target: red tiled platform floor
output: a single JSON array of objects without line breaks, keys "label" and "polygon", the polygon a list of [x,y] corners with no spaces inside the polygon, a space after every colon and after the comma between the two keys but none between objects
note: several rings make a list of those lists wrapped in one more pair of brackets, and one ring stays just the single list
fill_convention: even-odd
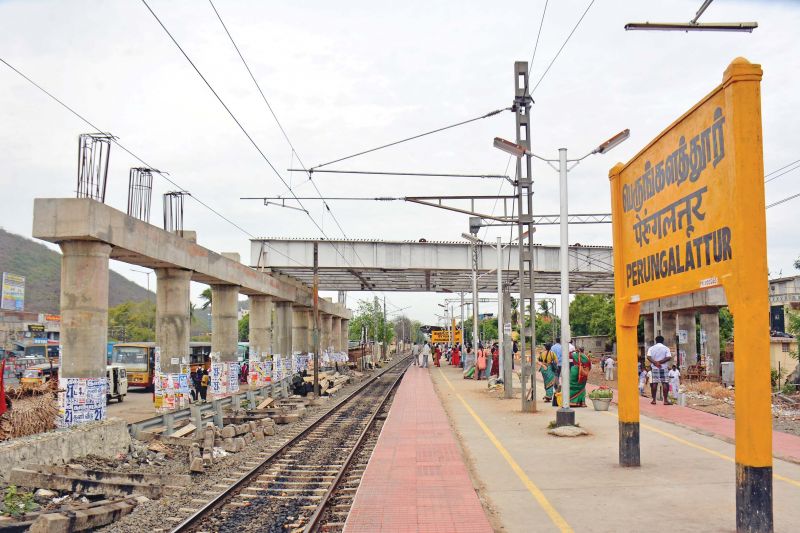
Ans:
[{"label": "red tiled platform floor", "polygon": [[446,415],[434,390],[428,369],[411,367],[402,380],[374,451],[361,482],[345,526],[345,533],[412,532],[492,532],[491,527],[475,492]]}]

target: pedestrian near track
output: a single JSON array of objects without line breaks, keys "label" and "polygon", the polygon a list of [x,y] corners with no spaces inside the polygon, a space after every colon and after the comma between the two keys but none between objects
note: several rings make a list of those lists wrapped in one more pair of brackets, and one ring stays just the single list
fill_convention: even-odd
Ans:
[{"label": "pedestrian near track", "polygon": [[606,381],[611,381],[614,379],[614,375],[615,361],[612,357],[608,357],[605,362],[605,367],[604,372]]},{"label": "pedestrian near track", "polygon": [[412,357],[412,362],[413,366],[419,366],[419,354],[420,350],[418,345],[415,341],[412,346],[412,351],[411,349]]}]

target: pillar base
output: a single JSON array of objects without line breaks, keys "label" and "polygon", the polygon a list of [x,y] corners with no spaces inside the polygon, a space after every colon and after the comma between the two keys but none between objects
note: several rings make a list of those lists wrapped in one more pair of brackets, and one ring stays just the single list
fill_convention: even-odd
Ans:
[{"label": "pillar base", "polygon": [[769,533],[773,532],[772,467],[759,467],[747,466],[736,463],[736,532]]},{"label": "pillar base", "polygon": [[625,467],[640,467],[640,426],[639,422],[625,422],[619,421],[619,465]]},{"label": "pillar base", "polygon": [[556,427],[569,426],[575,426],[575,411],[570,408],[561,408],[556,411]]}]

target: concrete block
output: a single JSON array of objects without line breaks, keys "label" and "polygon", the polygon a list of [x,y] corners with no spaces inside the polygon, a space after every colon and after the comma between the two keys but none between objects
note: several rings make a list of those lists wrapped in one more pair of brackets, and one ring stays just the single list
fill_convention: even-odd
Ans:
[{"label": "concrete block", "polygon": [[245,447],[245,442],[243,438],[242,437],[238,437],[234,439],[233,438],[236,448],[238,449],[234,450],[237,452],[243,450]]},{"label": "concrete block", "polygon": [[223,441],[222,448],[227,452],[234,452],[239,451],[235,449],[234,439],[232,438],[225,438]]},{"label": "concrete block", "polygon": [[91,422],[71,427],[0,442],[0,478],[7,481],[12,469],[38,464],[66,464],[80,457],[91,454],[107,458],[111,458],[128,452],[131,440],[126,423],[123,419],[109,418],[103,421]]},{"label": "concrete block", "polygon": [[211,466],[213,462],[213,458],[211,452],[207,452],[203,454],[202,458],[202,462],[204,466]]},{"label": "concrete block", "polygon": [[204,472],[204,460],[200,457],[193,457],[190,463],[190,472]]},{"label": "concrete block", "polygon": [[266,436],[274,436],[275,434],[275,430],[274,426],[268,426],[270,427],[266,427],[262,428],[263,434]]},{"label": "concrete block", "polygon": [[228,425],[221,429],[220,436],[224,439],[228,439],[232,438],[237,435],[236,434],[236,429],[234,425]]}]

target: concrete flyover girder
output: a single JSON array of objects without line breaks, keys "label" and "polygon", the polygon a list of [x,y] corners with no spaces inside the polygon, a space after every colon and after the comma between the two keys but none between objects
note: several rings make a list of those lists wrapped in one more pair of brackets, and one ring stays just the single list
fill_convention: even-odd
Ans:
[{"label": "concrete flyover girder", "polygon": [[[351,240],[318,240],[318,266],[321,290],[359,291],[364,290],[396,291],[471,292],[471,246],[466,242],[365,241]],[[308,284],[313,280],[313,239],[280,239],[264,238],[251,240],[251,265],[269,268],[272,272],[290,276]],[[613,293],[613,257],[611,247],[572,245],[570,249],[570,287],[572,293]],[[534,263],[536,267],[536,293],[560,293],[559,246],[537,245],[534,249]],[[484,276],[479,278],[479,291],[496,292],[496,274],[485,275],[498,267],[495,247],[487,243],[478,245],[479,272]],[[518,246],[514,244],[504,249],[500,266],[504,283],[510,284],[513,291],[518,285]]]},{"label": "concrete flyover girder", "polygon": [[[112,246],[111,258],[147,268],[178,268],[192,271],[192,281],[214,285],[237,285],[241,294],[271,296],[277,301],[293,302],[310,308],[312,300],[312,290],[296,280],[279,279],[267,273],[260,272],[172,233],[132,217],[105,204],[86,198],[36,198],[34,204],[33,237],[55,243],[70,241],[89,241],[102,242]],[[351,319],[353,313],[341,305],[319,300],[322,312]]]},{"label": "concrete flyover girder", "polygon": [[642,303],[640,313],[644,315],[648,315],[658,311],[663,312],[673,312],[691,309],[716,308],[727,306],[727,302],[725,293],[723,287],[715,287],[708,289],[700,290],[693,292],[675,296],[667,297]]}]

